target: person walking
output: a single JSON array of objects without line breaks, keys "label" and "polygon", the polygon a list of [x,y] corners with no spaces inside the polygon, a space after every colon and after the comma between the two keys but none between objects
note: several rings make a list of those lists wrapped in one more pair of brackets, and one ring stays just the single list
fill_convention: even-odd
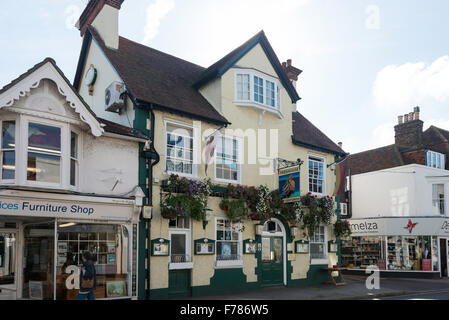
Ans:
[{"label": "person walking", "polygon": [[90,252],[86,251],[82,253],[82,259],[83,263],[80,274],[80,288],[77,300],[95,300],[94,292],[97,284],[96,279],[96,272],[94,264],[92,260]]}]

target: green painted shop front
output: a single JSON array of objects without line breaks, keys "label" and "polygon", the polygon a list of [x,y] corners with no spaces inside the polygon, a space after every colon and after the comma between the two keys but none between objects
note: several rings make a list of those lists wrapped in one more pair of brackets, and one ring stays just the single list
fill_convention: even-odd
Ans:
[{"label": "green painted shop front", "polygon": [[[329,267],[326,265],[310,265],[306,278],[293,280],[291,278],[293,268],[286,256],[289,252],[286,245],[293,242],[288,225],[280,216],[276,218],[283,226],[283,230],[285,234],[285,243],[282,237],[273,236],[268,238],[263,235],[256,236],[256,241],[261,249],[256,251],[255,256],[258,261],[255,271],[258,280],[255,282],[248,282],[242,268],[216,269],[212,277],[208,286],[191,286],[191,270],[173,270],[169,271],[169,288],[156,289],[150,290],[150,299],[160,299],[183,298],[191,296],[210,296],[226,294],[235,294],[246,291],[255,290],[268,286],[285,286],[290,287],[314,285],[325,282],[328,273],[322,269]],[[270,259],[262,259],[262,241],[265,241],[267,250],[269,242],[269,250],[266,251],[266,258],[270,257]],[[284,267],[286,270],[286,275],[284,278]]]}]

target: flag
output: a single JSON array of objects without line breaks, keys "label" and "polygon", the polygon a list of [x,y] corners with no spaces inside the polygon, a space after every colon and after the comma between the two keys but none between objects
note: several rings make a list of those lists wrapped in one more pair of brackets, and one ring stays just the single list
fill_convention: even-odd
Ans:
[{"label": "flag", "polygon": [[345,171],[345,162],[347,158],[345,158],[345,159],[335,164],[336,176],[336,181],[333,196],[335,196],[343,193],[344,191]]},{"label": "flag", "polygon": [[207,177],[207,174],[208,166],[210,162],[214,155],[216,147],[217,137],[217,133],[220,131],[216,131],[215,133],[208,138],[206,143],[205,150],[205,173]]}]

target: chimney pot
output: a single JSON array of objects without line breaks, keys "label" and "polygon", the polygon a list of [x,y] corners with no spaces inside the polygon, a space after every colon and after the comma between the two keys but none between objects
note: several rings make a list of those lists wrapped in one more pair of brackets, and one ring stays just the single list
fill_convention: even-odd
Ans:
[{"label": "chimney pot", "polygon": [[398,116],[398,124],[403,124],[404,116]]},{"label": "chimney pot", "polygon": [[288,59],[287,62],[287,66],[291,66],[292,64],[292,59]]},{"label": "chimney pot", "polygon": [[342,142],[338,142],[338,146],[342,149],[343,143]]},{"label": "chimney pot", "polygon": [[406,114],[404,116],[404,123],[408,122],[409,121],[408,116],[410,115]]},{"label": "chimney pot", "polygon": [[411,112],[409,114],[409,121],[415,120],[414,119],[414,114],[415,113]]}]

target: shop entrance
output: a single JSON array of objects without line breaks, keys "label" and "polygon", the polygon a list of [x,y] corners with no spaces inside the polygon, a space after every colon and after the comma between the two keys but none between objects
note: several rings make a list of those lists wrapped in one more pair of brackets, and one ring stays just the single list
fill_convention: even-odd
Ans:
[{"label": "shop entrance", "polygon": [[4,232],[0,231],[0,300],[15,300],[17,297],[17,276],[17,233],[13,232]]},{"label": "shop entrance", "polygon": [[440,238],[440,264],[441,276],[444,277],[448,277],[448,257],[447,252],[448,248],[447,243],[448,245],[448,240],[445,238]]},{"label": "shop entrance", "polygon": [[23,264],[23,286],[22,297],[25,299],[50,300],[54,300],[54,277],[55,227],[54,221],[49,223],[45,223],[29,225],[24,225],[24,241]]},{"label": "shop entrance", "polygon": [[279,286],[284,285],[284,237],[284,233],[279,222],[273,221],[267,221],[264,226],[264,232],[262,233],[261,244],[262,248],[261,253],[262,275],[262,286]]}]

